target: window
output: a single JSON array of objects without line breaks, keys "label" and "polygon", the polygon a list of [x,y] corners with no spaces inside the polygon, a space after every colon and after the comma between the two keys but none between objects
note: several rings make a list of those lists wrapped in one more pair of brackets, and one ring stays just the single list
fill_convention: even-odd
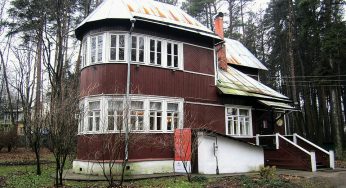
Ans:
[{"label": "window", "polygon": [[227,135],[240,136],[252,136],[251,114],[251,110],[246,108],[237,108],[229,107],[231,108],[226,108],[227,129]]},{"label": "window", "polygon": [[87,39],[85,39],[82,46],[83,46],[82,49],[82,67],[85,67],[87,64],[87,49],[88,51],[87,46],[88,42],[87,44]]},{"label": "window", "polygon": [[162,130],[162,103],[160,102],[150,102],[150,113],[149,120],[150,130]]},{"label": "window", "polygon": [[144,52],[145,48],[144,37],[136,36],[132,36],[132,40],[131,57],[131,61],[136,62],[144,63]]},{"label": "window", "polygon": [[91,64],[93,64],[97,62],[102,62],[103,60],[103,35],[100,35],[96,36],[92,36],[91,39],[91,47],[90,51],[91,57],[90,56],[91,62]]},{"label": "window", "polygon": [[110,45],[110,60],[113,61],[124,61],[125,59],[125,35],[118,35],[112,34],[110,35],[111,40]]},{"label": "window", "polygon": [[179,128],[179,112],[178,103],[167,103],[167,131],[172,131],[177,128]]},{"label": "window", "polygon": [[178,60],[178,44],[168,42],[167,45],[167,66],[170,67],[178,68],[179,65]]},{"label": "window", "polygon": [[130,128],[131,130],[140,131],[144,130],[144,108],[143,101],[133,101],[131,102],[130,117]]},{"label": "window", "polygon": [[162,63],[162,41],[151,39],[150,40],[150,64],[157,65],[161,65]]},{"label": "window", "polygon": [[123,123],[124,111],[123,102],[121,101],[108,101],[108,119],[107,117],[108,122],[107,127],[107,131],[119,131],[123,130]]},{"label": "window", "polygon": [[80,109],[79,116],[79,125],[78,132],[80,133],[84,132],[84,104],[82,101],[79,106],[79,111]]},{"label": "window", "polygon": [[89,102],[88,120],[88,129],[87,129],[89,132],[94,131],[99,131],[100,129],[100,101],[97,101],[93,102]]}]

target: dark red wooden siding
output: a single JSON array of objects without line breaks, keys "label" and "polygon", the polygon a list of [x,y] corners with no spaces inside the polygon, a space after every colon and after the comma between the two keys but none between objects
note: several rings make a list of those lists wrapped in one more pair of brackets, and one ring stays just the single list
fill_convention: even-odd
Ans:
[{"label": "dark red wooden siding", "polygon": [[214,51],[209,49],[202,48],[186,44],[184,46],[184,70],[192,71],[202,73],[214,75],[215,74],[214,67]]}]

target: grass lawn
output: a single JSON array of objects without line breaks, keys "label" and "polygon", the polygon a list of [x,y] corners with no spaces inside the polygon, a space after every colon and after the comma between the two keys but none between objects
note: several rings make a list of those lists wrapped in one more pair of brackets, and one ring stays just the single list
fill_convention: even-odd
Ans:
[{"label": "grass lawn", "polygon": [[[190,188],[199,188],[205,187],[209,188],[224,187],[259,187],[320,187],[328,187],[328,180],[319,178],[317,179],[306,179],[298,177],[288,176],[277,176],[268,180],[262,178],[258,175],[254,175],[250,176],[240,176],[220,178],[207,178],[200,176],[195,176],[193,182],[188,182],[186,177],[177,177],[153,179],[143,180],[124,183],[124,187],[134,188],[141,187],[151,187]],[[0,187],[19,188],[54,187],[54,178],[52,178],[55,168],[54,163],[50,163],[42,165],[42,175],[38,176],[35,174],[36,170],[36,165],[12,165],[15,164],[20,164],[20,162],[34,161],[34,155],[29,151],[21,149],[15,151],[12,153],[8,153],[0,152],[0,179]],[[64,183],[65,187],[87,188],[91,187],[95,188],[100,187],[100,188],[107,187],[107,182],[88,182],[66,181]],[[44,150],[41,157],[46,161],[54,161],[52,155],[48,151]],[[71,163],[69,163],[65,168],[71,168]]]}]

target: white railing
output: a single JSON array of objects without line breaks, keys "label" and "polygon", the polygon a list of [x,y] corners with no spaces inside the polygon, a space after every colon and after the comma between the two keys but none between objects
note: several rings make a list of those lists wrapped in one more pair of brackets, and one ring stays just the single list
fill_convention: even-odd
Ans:
[{"label": "white railing", "polygon": [[317,170],[316,161],[316,156],[315,152],[310,152],[300,146],[295,142],[293,142],[285,137],[281,135],[278,133],[271,135],[261,135],[257,134],[256,137],[256,145],[260,145],[260,137],[275,137],[276,149],[279,149],[280,147],[280,143],[279,138],[283,139],[284,140],[290,144],[294,146],[305,153],[310,156],[311,166],[311,171],[314,172]]},{"label": "white railing", "polygon": [[326,150],[313,143],[301,136],[295,133],[293,135],[293,142],[298,145],[297,141],[297,137],[298,138],[308,144],[321,151],[325,153],[329,156],[329,160],[330,164],[329,163],[330,168],[334,169],[335,167],[334,151],[332,150],[329,151],[329,152]]}]

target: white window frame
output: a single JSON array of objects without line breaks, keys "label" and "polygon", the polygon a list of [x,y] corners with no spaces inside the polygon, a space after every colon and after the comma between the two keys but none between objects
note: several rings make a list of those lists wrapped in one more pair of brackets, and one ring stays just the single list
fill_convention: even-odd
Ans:
[{"label": "white window frame", "polygon": [[[86,122],[86,128],[84,124],[84,126],[86,130],[87,133],[95,133],[102,132],[102,106],[103,104],[102,99],[97,100],[95,99],[96,100],[91,100],[87,101],[87,107]],[[88,105],[92,102],[99,102],[100,104],[100,106],[98,110],[90,110],[90,106]],[[89,118],[92,117],[93,121],[92,128],[92,130],[89,130]],[[100,118],[99,125],[99,130],[96,130],[96,117],[98,117]],[[92,116],[89,115],[90,112],[94,113],[92,115]],[[99,112],[99,116],[96,116],[96,113]]]},{"label": "white window frame", "polygon": [[[232,136],[235,137],[241,137],[245,138],[248,137],[253,137],[253,133],[252,116],[252,109],[251,107],[243,106],[228,106],[228,104],[225,108],[225,131],[226,135]],[[246,110],[249,112],[249,116],[247,116],[249,119],[249,124],[248,133],[247,135],[243,134],[241,134],[240,129],[240,118],[247,118],[243,116],[240,116],[239,110]],[[228,131],[229,124],[228,126],[228,124],[229,118],[233,118],[236,117],[237,119],[237,128],[239,131],[239,133],[234,133],[234,129],[232,132],[232,129],[233,125],[231,128],[231,132]],[[237,115],[228,115],[227,113],[227,109],[231,109],[229,108],[237,109]]]},{"label": "white window frame", "polygon": [[[164,106],[164,102],[160,100],[149,100],[148,113],[149,111],[149,122],[148,127],[150,132],[162,132],[166,129],[163,128],[167,126],[164,125],[164,113],[165,111]],[[152,110],[150,107],[150,103],[161,103],[161,110]],[[152,117],[151,113],[153,112],[154,114],[154,129],[151,129],[150,126],[150,118]],[[161,129],[158,130],[157,127],[157,118],[160,117],[161,117],[161,123],[160,121]],[[157,113],[161,113],[161,116],[158,116]]]},{"label": "white window frame", "polygon": [[[125,127],[124,128],[125,108],[124,100],[116,98],[108,98],[104,101],[106,101],[106,104],[107,108],[105,108],[105,121],[106,119],[105,128],[105,132],[123,132]],[[122,104],[122,115],[117,114],[117,112],[118,111],[114,110],[112,115],[109,115],[109,102],[121,102]],[[112,116],[113,116],[114,129],[113,130],[109,130],[108,128],[109,124],[109,117]],[[118,122],[117,120],[118,117],[122,117],[122,123],[119,131],[118,126],[117,124]]]},{"label": "white window frame", "polygon": [[[96,34],[91,35],[87,38],[91,38],[89,39],[88,52],[89,52],[87,56],[89,57],[88,60],[88,65],[90,65],[102,63],[105,61],[105,58],[104,58],[106,42],[104,35],[104,33],[98,33]],[[92,62],[92,43],[93,38],[96,38],[95,58],[95,62]],[[97,60],[99,59],[99,53],[98,53],[100,49],[99,48],[99,44],[98,46],[99,41],[99,37],[103,38],[102,39],[102,46],[101,51],[102,49],[101,57],[101,61]]]},{"label": "white window frame", "polygon": [[[129,35],[125,33],[115,33],[111,32],[107,34],[107,57],[109,58],[107,58],[109,62],[126,62],[127,60],[127,48],[130,46],[126,43],[128,43],[128,39]],[[119,45],[120,39],[119,41],[120,36],[124,36],[124,47],[121,48],[124,48],[124,59],[120,59],[119,56],[120,55],[119,51],[120,47]],[[116,36],[116,45],[115,47],[111,47],[111,40],[112,36]],[[111,59],[111,48],[115,48],[116,50],[116,55],[115,59]]]},{"label": "white window frame", "polygon": [[[149,55],[148,60],[148,64],[154,66],[164,67],[164,62],[163,58],[165,57],[164,53],[164,40],[156,38],[154,38],[150,37],[148,41],[149,48],[148,51]],[[158,42],[162,43],[161,44],[161,51],[162,52],[158,52]],[[154,53],[154,63],[151,63],[151,53]],[[151,41],[154,41],[154,51],[152,51],[151,46]],[[159,65],[158,63],[158,53],[160,53],[161,58],[160,59],[161,61]]]},{"label": "white window frame", "polygon": [[[166,101],[166,103],[165,107],[166,113],[165,112],[166,116],[165,118],[166,130],[168,132],[174,132],[175,129],[181,129],[182,122],[181,121],[182,118],[181,117],[182,112],[179,110],[181,110],[181,106],[180,102],[174,101]],[[171,130],[168,130],[168,117],[169,119],[168,113],[173,113],[173,116],[171,116],[173,121],[172,127]],[[178,108],[177,111],[169,111],[168,108],[168,104],[175,104],[179,105],[176,107]],[[177,113],[177,118],[178,118],[177,122],[174,121],[175,117],[174,114]],[[177,123],[177,125],[174,124]]]},{"label": "white window frame", "polygon": [[[130,36],[132,37],[132,43],[133,41],[133,37],[137,38],[136,39],[136,48],[133,48],[132,44],[131,44],[130,48],[131,46],[131,62],[134,63],[145,64],[146,62],[147,53],[146,52],[148,49],[146,43],[147,41],[145,36],[139,35],[134,35]],[[143,39],[144,44],[143,45],[143,61],[140,61],[140,53],[139,53],[141,49],[139,47],[140,41],[139,43],[140,39]],[[133,61],[132,58],[132,50],[135,50],[136,52],[136,60]]]},{"label": "white window frame", "polygon": [[[145,109],[145,101],[141,100],[132,100],[129,102],[130,108],[129,106],[130,112],[130,116],[128,120],[129,120],[128,124],[129,128],[132,132],[144,132],[145,130],[145,120],[146,116]],[[142,109],[132,109],[131,103],[133,102],[142,102],[143,106]],[[142,128],[141,130],[137,129],[139,128],[139,117],[142,115],[138,115],[139,110],[140,111],[143,111],[143,116],[142,114],[143,122]],[[131,126],[132,125],[131,122],[131,118],[134,117],[136,118],[135,123],[135,129],[133,130]],[[137,113],[134,115],[132,115],[133,110],[135,112]]]},{"label": "white window frame", "polygon": [[[165,51],[166,66],[169,68],[173,68],[177,69],[180,68],[180,62],[179,60],[181,55],[180,52],[179,48],[180,48],[179,44],[175,42],[170,41],[166,41],[165,46],[166,46]],[[171,55],[171,65],[168,65],[168,55],[170,55]],[[168,51],[168,46],[171,45],[171,53],[169,54]],[[175,57],[177,57],[177,66],[175,66],[175,61],[174,63]],[[176,52],[174,46],[176,45],[177,47]]]}]

